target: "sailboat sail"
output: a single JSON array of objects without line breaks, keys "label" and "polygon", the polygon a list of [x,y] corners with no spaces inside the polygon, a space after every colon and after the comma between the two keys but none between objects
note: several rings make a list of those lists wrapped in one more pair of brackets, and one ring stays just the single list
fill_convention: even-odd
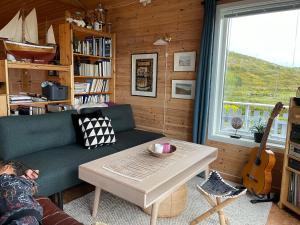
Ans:
[{"label": "sailboat sail", "polygon": [[[15,57],[16,60],[28,62],[43,63],[48,63],[54,59],[56,52],[56,48],[53,30],[52,25],[49,29],[47,33],[47,41],[50,43],[55,44],[50,46],[38,44],[38,27],[36,11],[34,8],[25,18],[20,16],[20,11],[16,14],[12,20],[0,31],[0,37],[5,38],[4,40],[0,40],[1,42],[0,48],[1,47],[0,51],[4,51],[7,55],[10,54]],[[5,54],[2,55],[5,56]]]},{"label": "sailboat sail", "polygon": [[33,8],[31,12],[27,15],[24,22],[25,36],[25,41],[36,44],[38,44],[38,28],[37,17],[35,8]]},{"label": "sailboat sail", "polygon": [[56,44],[55,39],[53,28],[53,26],[51,25],[48,30],[47,33],[46,39],[46,43],[51,44]]},{"label": "sailboat sail", "polygon": [[22,24],[23,22],[21,17],[20,17],[16,26],[16,28],[15,37],[10,40],[17,42],[21,42],[22,40]]},{"label": "sailboat sail", "polygon": [[22,18],[20,18],[20,11],[18,11],[16,15],[13,18],[5,27],[0,30],[0,37],[9,39],[9,40],[17,42],[21,42],[22,40]]}]

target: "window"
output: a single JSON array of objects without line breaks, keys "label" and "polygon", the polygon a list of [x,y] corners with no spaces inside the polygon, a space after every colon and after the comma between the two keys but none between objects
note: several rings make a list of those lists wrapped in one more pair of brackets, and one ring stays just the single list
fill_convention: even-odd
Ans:
[{"label": "window", "polygon": [[[214,54],[212,88],[211,97],[209,131],[208,139],[210,139],[246,145],[252,145],[253,135],[249,129],[260,120],[266,123],[276,102],[282,101],[286,107],[274,121],[269,139],[274,144],[284,144],[286,135],[288,112],[289,98],[294,96],[300,83],[300,1],[245,1],[217,6],[217,15]],[[243,126],[238,132],[243,138],[238,140],[229,137],[235,132],[231,124],[233,117],[240,117],[243,121]]]}]

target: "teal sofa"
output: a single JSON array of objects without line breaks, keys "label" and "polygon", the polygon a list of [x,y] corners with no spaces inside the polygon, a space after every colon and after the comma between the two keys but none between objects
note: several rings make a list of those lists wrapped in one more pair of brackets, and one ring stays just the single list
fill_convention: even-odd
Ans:
[{"label": "teal sofa", "polygon": [[33,116],[27,116],[5,117],[0,118],[0,160],[19,160],[32,168],[40,170],[40,175],[38,180],[39,188],[39,195],[49,196],[81,183],[82,181],[78,179],[78,166],[89,161],[97,159],[164,136],[158,133],[148,132],[136,129],[132,112],[130,105],[117,105],[106,108],[102,108],[102,114],[111,118],[113,127],[116,134],[116,143],[111,145],[102,146],[96,149],[89,150],[84,148],[76,143],[75,131],[72,122],[71,114],[76,111],[70,111]]}]

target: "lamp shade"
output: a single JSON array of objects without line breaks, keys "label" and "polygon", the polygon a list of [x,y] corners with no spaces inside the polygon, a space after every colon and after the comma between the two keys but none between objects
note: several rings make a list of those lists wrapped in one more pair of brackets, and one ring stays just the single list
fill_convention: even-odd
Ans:
[{"label": "lamp shade", "polygon": [[162,46],[168,45],[168,42],[161,38],[160,38],[154,42],[153,45]]}]

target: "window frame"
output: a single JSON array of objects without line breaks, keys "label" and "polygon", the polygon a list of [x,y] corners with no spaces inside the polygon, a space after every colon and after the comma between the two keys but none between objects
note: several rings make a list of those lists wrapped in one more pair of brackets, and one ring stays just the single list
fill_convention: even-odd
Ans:
[{"label": "window frame", "polygon": [[[299,2],[292,0],[266,0],[262,1],[254,0],[246,0],[237,2],[217,5],[215,26],[214,47],[213,55],[212,74],[210,98],[210,113],[208,127],[208,139],[211,140],[249,147],[257,146],[258,144],[253,141],[253,138],[249,138],[249,136],[243,137],[239,139],[230,138],[226,132],[221,132],[221,127],[223,104],[224,83],[227,58],[228,35],[230,30],[229,23],[230,18],[234,18],[235,13],[246,13],[249,15],[255,15],[269,11],[277,11],[300,8]],[[285,142],[275,141],[269,141],[268,144],[280,149],[284,149]],[[225,16],[231,14],[231,17]]]}]

